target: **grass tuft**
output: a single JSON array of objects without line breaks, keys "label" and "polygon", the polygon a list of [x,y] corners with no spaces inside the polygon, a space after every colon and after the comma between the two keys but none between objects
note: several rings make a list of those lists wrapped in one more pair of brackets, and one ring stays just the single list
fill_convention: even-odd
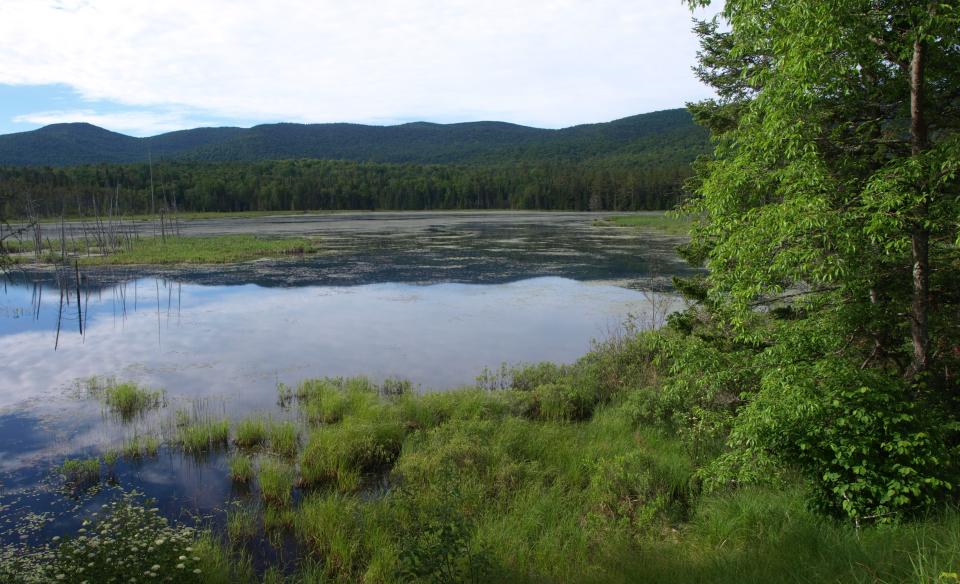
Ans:
[{"label": "grass tuft", "polygon": [[272,457],[266,457],[261,460],[258,477],[262,498],[267,504],[282,507],[288,506],[292,500],[292,488],[295,477],[294,470],[290,465]]},{"label": "grass tuft", "polygon": [[265,442],[267,430],[267,425],[262,416],[243,419],[236,426],[236,437],[235,442],[239,447],[249,449],[259,446]]},{"label": "grass tuft", "polygon": [[185,451],[192,454],[201,454],[217,448],[227,447],[229,436],[229,422],[225,419],[221,420],[206,420],[194,421],[179,429],[178,436],[178,442]]},{"label": "grass tuft", "polygon": [[66,459],[60,467],[59,471],[65,482],[72,487],[76,488],[80,488],[92,485],[98,483],[100,479],[100,460],[96,457],[84,459]]},{"label": "grass tuft", "polygon": [[88,393],[102,400],[111,412],[125,421],[129,421],[150,410],[155,409],[163,405],[164,395],[162,391],[144,388],[133,382],[124,382],[118,383],[115,379],[93,377],[84,381]]},{"label": "grass tuft", "polygon": [[159,453],[160,441],[156,436],[149,436],[135,435],[125,443],[122,449],[123,456],[130,459],[135,459],[143,457],[154,457]]},{"label": "grass tuft", "polygon": [[234,455],[230,458],[229,465],[231,479],[236,482],[243,483],[248,483],[255,475],[255,469],[251,458],[245,454],[239,453]]},{"label": "grass tuft", "polygon": [[287,421],[271,422],[267,428],[267,443],[270,451],[279,456],[286,458],[295,458],[299,447],[299,431],[294,423]]}]

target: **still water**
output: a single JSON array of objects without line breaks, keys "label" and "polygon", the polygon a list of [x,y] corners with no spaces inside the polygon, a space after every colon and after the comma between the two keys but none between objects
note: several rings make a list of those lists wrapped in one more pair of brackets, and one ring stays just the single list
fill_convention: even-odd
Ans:
[{"label": "still water", "polygon": [[[378,381],[390,377],[408,378],[419,391],[438,391],[470,384],[485,367],[539,361],[572,362],[633,315],[643,327],[680,305],[664,282],[684,269],[671,252],[677,241],[623,230],[562,226],[524,225],[495,228],[471,225],[407,236],[340,238],[323,257],[293,262],[260,262],[220,269],[91,271],[62,291],[53,274],[43,272],[14,274],[0,293],[0,542],[39,540],[76,525],[83,511],[100,505],[115,488],[137,489],[154,498],[167,516],[221,522],[227,501],[242,496],[229,481],[224,455],[212,454],[201,461],[164,446],[158,458],[118,462],[99,493],[65,494],[54,469],[67,457],[101,455],[138,433],[165,436],[172,411],[195,408],[236,420],[255,412],[283,418],[277,407],[277,385],[312,377],[366,375]],[[79,389],[78,381],[94,376],[133,381],[165,391],[165,407],[129,423],[105,415],[102,405]]]}]

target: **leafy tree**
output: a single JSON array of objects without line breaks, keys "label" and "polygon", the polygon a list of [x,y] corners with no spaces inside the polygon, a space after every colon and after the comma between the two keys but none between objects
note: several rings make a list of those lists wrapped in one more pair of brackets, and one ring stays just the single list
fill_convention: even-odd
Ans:
[{"label": "leafy tree", "polygon": [[[711,271],[702,286],[714,330],[749,353],[738,366],[753,373],[754,382],[741,389],[730,436],[731,454],[724,458],[728,479],[769,457],[799,465],[813,481],[821,507],[854,517],[888,517],[924,506],[949,492],[956,477],[949,448],[955,448],[960,391],[956,370],[960,362],[960,239],[960,2],[889,0],[726,0],[720,19],[696,24],[701,41],[698,75],[716,89],[716,98],[690,106],[697,120],[712,130],[715,156],[699,162],[685,210],[701,218],[685,253],[693,262],[705,262]],[[687,0],[690,5],[707,5],[709,0]]]}]

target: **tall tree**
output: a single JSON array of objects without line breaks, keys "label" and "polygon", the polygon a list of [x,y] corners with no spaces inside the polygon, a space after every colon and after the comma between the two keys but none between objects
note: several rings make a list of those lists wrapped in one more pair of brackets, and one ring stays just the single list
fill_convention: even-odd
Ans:
[{"label": "tall tree", "polygon": [[909,331],[910,355],[902,355],[899,334],[877,335],[877,353],[902,363],[904,376],[915,378],[935,367],[935,361],[956,348],[942,342],[957,316],[941,309],[957,301],[950,287],[956,278],[960,142],[960,3],[953,1],[807,0],[728,0],[722,14],[727,26],[701,22],[697,29],[703,39],[699,75],[717,89],[718,98],[691,106],[698,120],[712,129],[718,146],[714,160],[701,165],[696,196],[686,207],[708,217],[697,232],[695,245],[713,269],[712,290],[741,316],[761,298],[800,285],[815,291],[843,290],[844,303],[887,307]]},{"label": "tall tree", "polygon": [[[719,19],[696,25],[701,41],[699,77],[716,89],[717,98],[690,106],[697,120],[711,129],[716,146],[713,158],[700,162],[685,209],[701,218],[687,254],[711,268],[706,283],[708,300],[739,342],[755,347],[766,373],[759,392],[753,398],[739,438],[745,444],[776,427],[782,430],[802,418],[822,425],[791,436],[803,444],[777,444],[802,458],[820,444],[819,465],[820,479],[850,514],[917,503],[910,489],[897,493],[895,473],[926,473],[927,486],[943,486],[943,478],[930,469],[938,459],[922,447],[893,465],[881,468],[882,452],[870,452],[880,488],[859,508],[848,487],[869,471],[846,454],[838,454],[843,438],[829,432],[846,413],[863,411],[881,421],[863,449],[884,449],[905,429],[890,420],[910,421],[909,437],[925,435],[912,404],[934,405],[956,419],[960,389],[956,372],[960,355],[960,239],[960,3],[956,0],[727,0]],[[776,413],[764,391],[777,386],[781,398],[807,392],[811,399],[788,414]],[[881,394],[884,400],[863,402],[863,395]],[[768,314],[791,315],[771,325]],[[709,0],[687,0],[691,6],[707,5]],[[828,394],[833,401],[811,405]]]}]

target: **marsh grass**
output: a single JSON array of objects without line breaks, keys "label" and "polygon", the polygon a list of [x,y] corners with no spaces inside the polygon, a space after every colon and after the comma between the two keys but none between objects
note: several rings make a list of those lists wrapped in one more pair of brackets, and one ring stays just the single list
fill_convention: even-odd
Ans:
[{"label": "marsh grass", "polygon": [[293,422],[287,421],[272,421],[267,425],[266,434],[268,449],[275,454],[284,458],[291,459],[295,457],[299,448],[299,431],[297,427]]},{"label": "marsh grass", "polygon": [[642,214],[619,216],[596,220],[594,224],[600,226],[608,226],[631,227],[647,230],[657,231],[672,235],[688,235],[693,221],[687,217],[677,217],[663,213],[645,213]]},{"label": "marsh grass", "polygon": [[65,483],[74,488],[83,488],[99,483],[100,479],[100,461],[98,457],[81,459],[66,459],[59,468],[59,472]]},{"label": "marsh grass", "polygon": [[292,466],[280,460],[270,457],[264,457],[259,462],[258,481],[262,499],[269,505],[284,507],[290,505],[292,498],[292,488],[296,476]]},{"label": "marsh grass", "polygon": [[249,417],[237,423],[235,429],[236,435],[235,442],[240,448],[250,449],[261,445],[265,442],[267,435],[267,422],[263,416],[256,416],[254,417]]},{"label": "marsh grass", "polygon": [[[680,583],[855,582],[952,582],[950,574],[960,571],[960,512],[953,508],[917,521],[857,528],[811,512],[802,480],[788,475],[781,486],[731,487],[703,493],[700,476],[704,457],[669,426],[651,421],[649,405],[660,389],[652,364],[653,336],[643,335],[598,345],[592,353],[570,366],[542,364],[490,372],[476,387],[435,394],[387,394],[364,378],[315,380],[300,384],[292,394],[305,424],[267,421],[258,459],[240,450],[231,461],[231,474],[241,456],[246,474],[256,462],[265,538],[295,536],[300,571],[289,576],[293,582],[644,582]],[[244,545],[227,552],[206,534],[200,564],[207,582],[243,581],[253,570]],[[232,542],[248,542],[258,527],[256,513],[249,507],[228,516],[226,529]],[[221,431],[197,430],[200,445],[227,444],[226,421]],[[369,487],[373,476],[390,486],[378,491]],[[302,497],[293,497],[298,474],[292,460],[297,461]],[[298,445],[297,429],[305,433],[302,450]],[[295,459],[280,457],[281,451],[298,453]],[[181,431],[205,423],[190,421]]]},{"label": "marsh grass", "polygon": [[124,443],[122,451],[124,457],[130,459],[135,459],[147,457],[154,457],[158,455],[160,446],[160,440],[156,436],[148,435],[141,435],[137,434]]},{"label": "marsh grass", "polygon": [[202,454],[214,449],[224,448],[228,445],[229,437],[229,421],[225,419],[208,419],[206,420],[195,420],[178,429],[178,444],[187,452],[193,454]]},{"label": "marsh grass", "polygon": [[294,393],[301,413],[309,423],[317,425],[337,423],[346,416],[354,413],[368,410],[379,403],[379,389],[368,377],[353,377],[349,378],[325,378],[301,381]]},{"label": "marsh grass", "polygon": [[245,544],[254,538],[257,533],[257,515],[254,510],[245,505],[237,504],[228,512],[226,526],[228,538],[231,544],[235,546]]},{"label": "marsh grass", "polygon": [[359,485],[360,473],[381,469],[393,462],[400,453],[405,433],[404,426],[397,420],[370,420],[351,418],[338,425],[323,426],[312,431],[300,458],[301,479],[304,485],[315,486],[330,484],[345,492],[355,490]]},{"label": "marsh grass", "polygon": [[112,254],[80,258],[80,263],[86,265],[99,265],[146,264],[151,265],[174,264],[219,264],[240,262],[264,258],[277,258],[314,253],[318,250],[317,240],[306,238],[261,238],[251,235],[225,235],[213,237],[168,237],[164,239],[154,237],[134,240],[131,246]]},{"label": "marsh grass", "polygon": [[229,461],[229,468],[231,479],[236,482],[243,483],[248,483],[253,479],[256,473],[252,460],[248,455],[241,453],[232,455]]},{"label": "marsh grass", "polygon": [[89,394],[101,400],[106,405],[110,412],[126,422],[134,419],[142,415],[147,411],[161,407],[164,402],[164,391],[145,388],[133,382],[118,382],[112,378],[101,378],[93,377],[83,381]]},{"label": "marsh grass", "polygon": [[266,506],[263,510],[263,526],[266,531],[271,532],[286,530],[293,527],[298,511],[288,508],[280,508],[272,506]]}]

